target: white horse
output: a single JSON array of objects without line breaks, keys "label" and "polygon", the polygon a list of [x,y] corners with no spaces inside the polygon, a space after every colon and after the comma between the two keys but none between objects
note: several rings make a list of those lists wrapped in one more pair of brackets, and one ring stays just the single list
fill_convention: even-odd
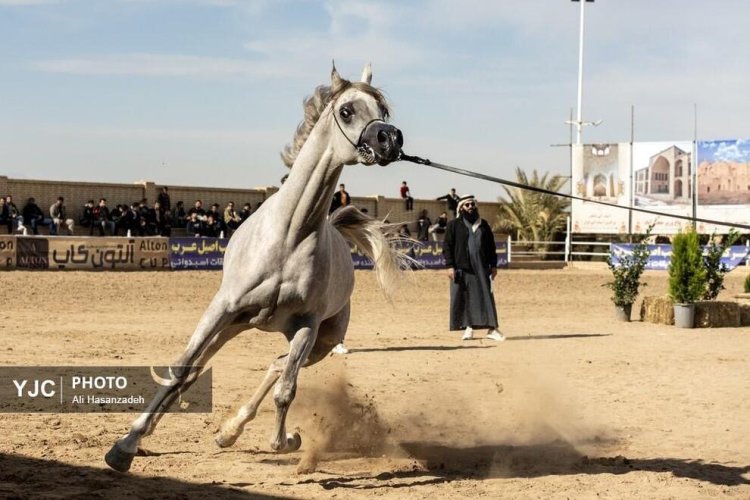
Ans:
[{"label": "white horse", "polygon": [[299,126],[293,142],[281,156],[292,167],[287,180],[235,233],[227,246],[221,285],[199,322],[184,353],[171,368],[171,376],[125,435],[117,441],[105,457],[106,463],[115,470],[128,471],[143,437],[152,433],[164,410],[198,377],[199,370],[226,342],[244,330],[252,328],[283,333],[290,344],[289,352],[272,363],[262,383],[247,405],[241,407],[236,416],[225,422],[215,441],[222,447],[231,446],[242,432],[245,424],[254,418],[259,404],[275,383],[274,398],[277,414],[270,447],[280,452],[297,450],[301,444],[300,434],[286,434],[285,417],[295,396],[299,367],[316,363],[343,340],[349,322],[350,300],[354,285],[353,267],[348,240],[354,243],[374,261],[379,282],[386,292],[397,277],[403,262],[403,256],[392,248],[383,232],[383,224],[348,206],[327,217],[333,194],[343,166],[356,163],[385,165],[399,158],[403,140],[400,130],[386,123],[389,110],[383,95],[370,85],[371,71],[368,64],[363,72],[361,83],[343,80],[333,67],[330,87],[320,86],[305,102],[305,119]]}]

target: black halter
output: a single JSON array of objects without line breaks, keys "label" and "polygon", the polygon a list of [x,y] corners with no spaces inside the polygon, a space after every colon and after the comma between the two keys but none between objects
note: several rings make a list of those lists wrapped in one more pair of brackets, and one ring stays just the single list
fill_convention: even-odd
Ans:
[{"label": "black halter", "polygon": [[331,108],[331,110],[335,123],[342,134],[347,140],[357,151],[360,157],[366,161],[372,163],[376,163],[376,154],[374,150],[370,145],[363,141],[363,137],[368,127],[375,122],[379,122],[388,123],[381,118],[375,118],[369,121],[363,128],[360,133],[356,143],[351,140],[344,131],[337,118],[337,114],[335,110],[335,101]]}]

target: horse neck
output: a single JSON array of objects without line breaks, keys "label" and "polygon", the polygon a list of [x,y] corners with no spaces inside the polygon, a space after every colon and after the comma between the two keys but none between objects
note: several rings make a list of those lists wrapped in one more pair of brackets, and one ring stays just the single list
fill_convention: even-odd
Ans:
[{"label": "horse neck", "polygon": [[331,128],[319,123],[313,130],[300,151],[291,169],[289,176],[277,195],[281,202],[280,217],[288,228],[287,241],[294,246],[313,232],[319,230],[328,215],[334,191],[344,164],[336,162],[333,149],[330,144]]}]

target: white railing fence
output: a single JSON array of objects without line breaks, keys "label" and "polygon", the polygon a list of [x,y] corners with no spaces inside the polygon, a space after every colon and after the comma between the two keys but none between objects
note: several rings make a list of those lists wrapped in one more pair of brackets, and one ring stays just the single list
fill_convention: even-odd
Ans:
[{"label": "white railing fence", "polygon": [[[614,242],[622,242],[616,235],[610,235],[609,241],[576,241],[572,240],[570,217],[568,217],[565,237],[564,241],[541,241],[513,240],[509,235],[507,240],[508,252],[507,256],[509,264],[515,256],[519,260],[544,260],[569,262],[574,261],[604,261],[609,254],[610,244]],[[750,259],[747,259],[744,264],[750,267]],[[750,239],[744,245],[750,247]]]}]

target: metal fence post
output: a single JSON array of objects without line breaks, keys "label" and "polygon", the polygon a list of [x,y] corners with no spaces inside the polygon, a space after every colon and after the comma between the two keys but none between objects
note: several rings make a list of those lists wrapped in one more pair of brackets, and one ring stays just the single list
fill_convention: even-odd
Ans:
[{"label": "metal fence post", "polygon": [[566,228],[565,248],[564,253],[564,260],[566,264],[570,261],[571,244],[571,237],[570,233],[571,225],[571,220],[570,216],[567,217]]},{"label": "metal fence post", "polygon": [[507,235],[507,260],[510,267],[510,265],[512,257],[512,240],[511,235]]}]

